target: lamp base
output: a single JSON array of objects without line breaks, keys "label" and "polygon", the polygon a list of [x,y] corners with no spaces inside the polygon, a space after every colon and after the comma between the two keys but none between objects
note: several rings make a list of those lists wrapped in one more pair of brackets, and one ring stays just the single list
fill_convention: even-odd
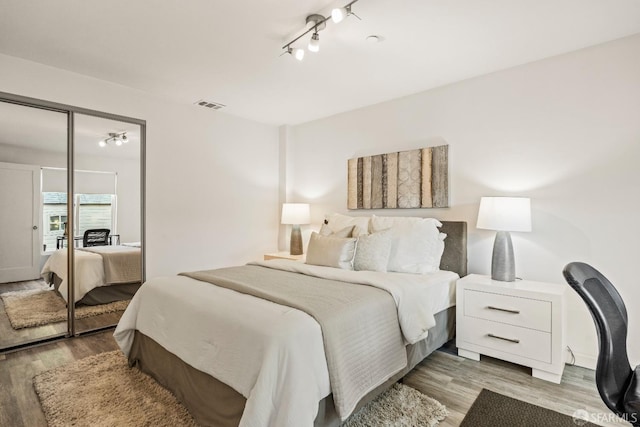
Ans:
[{"label": "lamp base", "polygon": [[301,232],[299,225],[293,225],[292,227],[290,241],[290,255],[303,255],[303,248]]},{"label": "lamp base", "polygon": [[493,250],[492,263],[492,273],[491,278],[494,280],[509,282],[515,281],[515,264],[513,247],[509,231],[498,231],[495,238]]}]

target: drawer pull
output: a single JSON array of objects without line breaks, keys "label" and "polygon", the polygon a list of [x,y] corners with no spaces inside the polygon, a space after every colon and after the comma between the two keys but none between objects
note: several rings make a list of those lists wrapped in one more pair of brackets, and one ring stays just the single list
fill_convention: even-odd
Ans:
[{"label": "drawer pull", "polygon": [[515,310],[507,309],[491,306],[487,306],[487,309],[500,311],[515,314],[519,314],[520,312],[519,310]]},{"label": "drawer pull", "polygon": [[518,339],[514,339],[502,337],[490,333],[486,336],[493,338],[502,340],[517,344],[521,341]]}]

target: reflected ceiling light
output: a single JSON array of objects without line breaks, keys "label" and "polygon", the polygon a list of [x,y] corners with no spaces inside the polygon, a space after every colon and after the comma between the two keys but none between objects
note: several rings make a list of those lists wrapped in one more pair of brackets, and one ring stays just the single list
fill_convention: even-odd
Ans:
[{"label": "reflected ceiling light", "polygon": [[128,143],[129,141],[128,136],[127,138],[126,132],[121,132],[119,133],[109,133],[109,137],[99,141],[98,145],[103,148],[107,146],[108,144],[113,143],[117,146],[121,146],[124,143]]},{"label": "reflected ceiling light", "polygon": [[308,44],[309,51],[314,52],[319,52],[319,31],[326,29],[326,22],[331,18],[336,23],[341,21],[350,15],[356,16],[359,20],[359,17],[352,12],[351,8],[354,3],[360,0],[354,0],[341,8],[333,9],[331,17],[325,17],[318,14],[313,14],[306,17],[306,26],[304,32],[297,37],[286,44],[281,48],[285,50],[283,54],[287,53],[293,56],[300,61],[304,58],[304,50],[297,48],[293,48],[292,45],[311,32],[313,32],[312,36]]}]

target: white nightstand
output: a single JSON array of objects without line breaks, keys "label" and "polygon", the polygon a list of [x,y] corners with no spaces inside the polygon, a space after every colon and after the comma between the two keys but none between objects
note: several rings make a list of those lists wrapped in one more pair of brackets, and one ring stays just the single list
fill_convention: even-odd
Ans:
[{"label": "white nightstand", "polygon": [[305,255],[292,255],[287,251],[281,251],[283,252],[279,252],[264,254],[264,260],[281,259],[286,259],[300,261],[304,261],[305,257]]},{"label": "white nightstand", "polygon": [[565,334],[564,327],[566,286],[556,284],[519,280],[512,282],[493,281],[487,276],[471,274],[457,281],[456,340],[458,355],[480,361],[480,354],[486,355],[530,367],[534,377],[553,382],[560,383],[565,363]]}]

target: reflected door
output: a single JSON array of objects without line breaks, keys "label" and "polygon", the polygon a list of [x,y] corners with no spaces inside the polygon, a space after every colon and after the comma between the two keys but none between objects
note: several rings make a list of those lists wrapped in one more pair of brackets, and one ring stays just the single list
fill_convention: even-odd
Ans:
[{"label": "reflected door", "polygon": [[40,168],[32,165],[5,163],[0,163],[0,237],[0,283],[32,280],[39,278],[39,259],[40,255],[38,226],[39,222]]}]

